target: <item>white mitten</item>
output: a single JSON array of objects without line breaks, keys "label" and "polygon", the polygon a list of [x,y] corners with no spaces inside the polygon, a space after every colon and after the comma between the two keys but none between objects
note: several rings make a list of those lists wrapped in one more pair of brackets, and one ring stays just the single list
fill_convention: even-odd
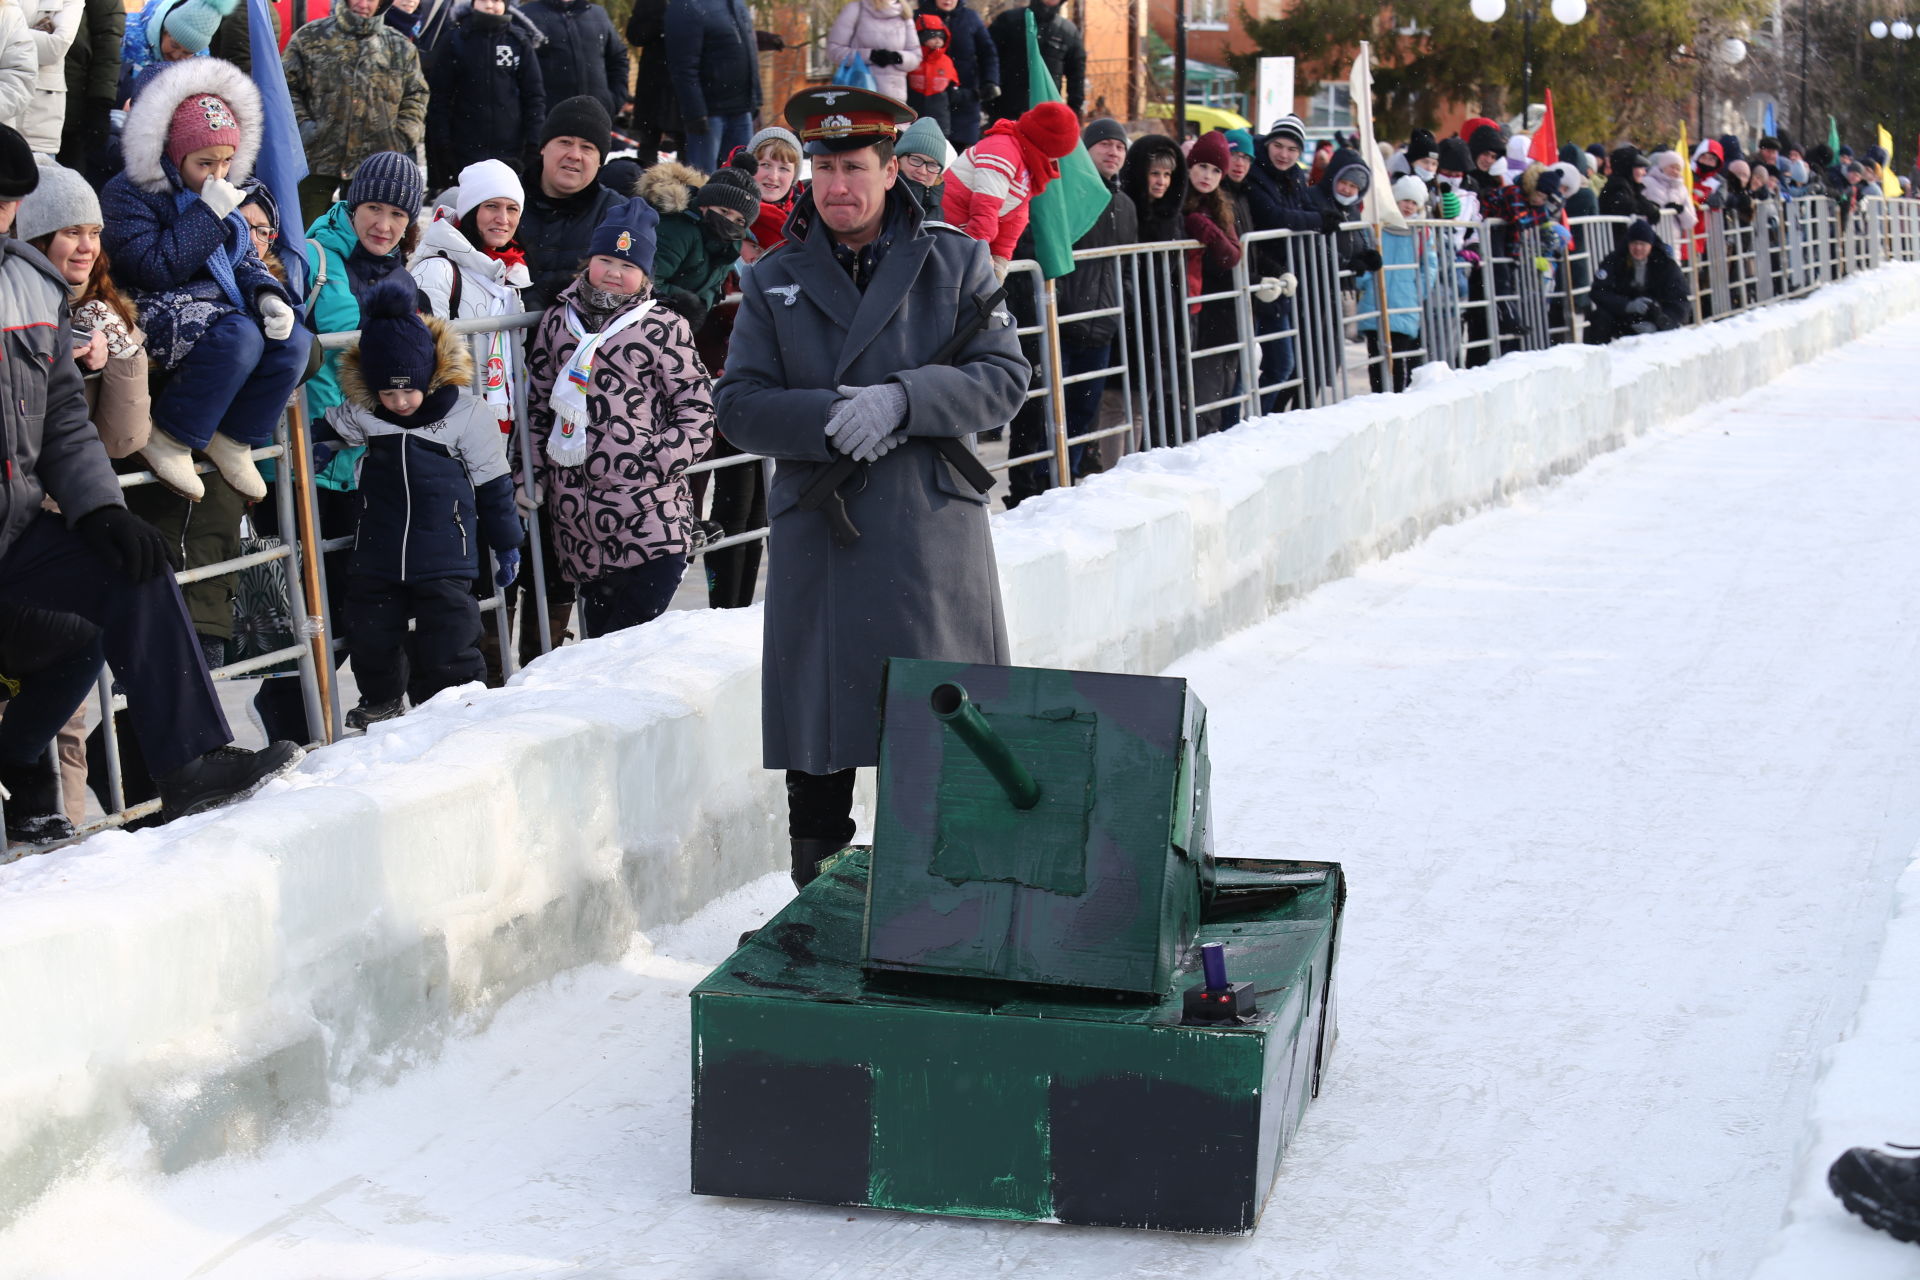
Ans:
[{"label": "white mitten", "polygon": [[283,299],[276,294],[264,293],[259,298],[258,304],[264,335],[271,340],[283,341],[289,338],[294,327],[295,315],[292,307]]},{"label": "white mitten", "polygon": [[1270,276],[1263,277],[1251,291],[1254,298],[1264,304],[1270,304],[1278,300],[1282,293],[1282,286],[1279,279]]},{"label": "white mitten", "polygon": [[244,192],[223,178],[209,177],[204,182],[199,194],[202,201],[207,204],[217,220],[223,221],[243,203],[246,197]]}]

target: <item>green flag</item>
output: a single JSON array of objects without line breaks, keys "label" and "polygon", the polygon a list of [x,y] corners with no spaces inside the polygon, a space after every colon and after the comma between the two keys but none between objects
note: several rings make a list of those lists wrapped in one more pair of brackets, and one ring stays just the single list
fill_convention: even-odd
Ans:
[{"label": "green flag", "polygon": [[1834,116],[1829,115],[1829,130],[1828,145],[1833,157],[1833,163],[1839,164],[1841,144]]},{"label": "green flag", "polygon": [[[1030,198],[1029,212],[1035,259],[1049,280],[1073,271],[1072,247],[1103,214],[1112,196],[1083,145],[1078,143],[1073,151],[1059,161],[1060,175],[1042,192]],[[1062,102],[1062,97],[1041,56],[1032,11],[1024,15],[1031,96],[1028,108],[1043,102]]]}]

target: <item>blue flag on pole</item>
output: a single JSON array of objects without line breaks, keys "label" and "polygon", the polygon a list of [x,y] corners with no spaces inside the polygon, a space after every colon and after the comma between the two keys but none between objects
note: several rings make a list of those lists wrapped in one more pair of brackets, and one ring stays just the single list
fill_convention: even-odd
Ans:
[{"label": "blue flag on pole", "polygon": [[1768,136],[1777,136],[1778,132],[1777,127],[1775,106],[1770,100],[1765,106],[1762,133]]},{"label": "blue flag on pole", "polygon": [[261,143],[253,174],[270,190],[280,213],[280,236],[276,250],[289,272],[300,271],[304,296],[306,280],[306,244],[297,184],[308,175],[308,167],[285,78],[272,15],[266,0],[248,0],[252,78],[262,97],[263,121]]}]

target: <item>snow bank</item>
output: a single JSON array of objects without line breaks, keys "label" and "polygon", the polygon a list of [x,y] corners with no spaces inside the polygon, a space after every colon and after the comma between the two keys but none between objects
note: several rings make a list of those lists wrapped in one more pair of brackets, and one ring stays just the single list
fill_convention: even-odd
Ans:
[{"label": "snow bank", "polygon": [[1754,1280],[1802,1280],[1815,1276],[1844,1276],[1851,1280],[1911,1280],[1917,1274],[1915,1248],[1868,1227],[1845,1211],[1826,1185],[1826,1173],[1835,1158],[1848,1148],[1893,1142],[1920,1147],[1920,1000],[1915,1000],[1916,975],[1920,975],[1920,850],[1896,886],[1893,911],[1877,967],[1847,1036],[1823,1055],[1784,1226],[1754,1274]]},{"label": "snow bank", "polygon": [[[482,1024],[506,997],[567,967],[619,956],[634,932],[677,919],[785,861],[778,778],[758,769],[759,610],[672,614],[648,627],[564,650],[537,663],[502,691],[453,690],[402,720],[320,753],[247,805],[147,832],[110,834],[0,872],[0,1222],[88,1157],[109,1150],[169,1171],[319,1122],[346,1090],[433,1055],[446,1035]],[[1186,449],[1141,455],[1081,487],[1044,496],[995,521],[1014,654],[1024,663],[1151,671],[1262,617],[1292,597],[1725,394],[1751,387],[1916,305],[1920,268],[1890,267],[1797,302],[1698,331],[1510,358],[1397,397],[1374,397],[1246,425]]]}]

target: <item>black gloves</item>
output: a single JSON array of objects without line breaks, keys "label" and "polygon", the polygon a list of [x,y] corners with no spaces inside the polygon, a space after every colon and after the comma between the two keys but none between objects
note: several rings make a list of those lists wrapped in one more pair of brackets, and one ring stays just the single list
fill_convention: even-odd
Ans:
[{"label": "black gloves", "polygon": [[1623,310],[1627,316],[1636,318],[1646,315],[1652,306],[1652,299],[1645,297],[1638,297],[1629,301]]},{"label": "black gloves", "polygon": [[900,52],[888,49],[874,49],[868,53],[868,62],[875,66],[893,66],[902,64],[904,58]]},{"label": "black gloves", "polygon": [[755,34],[757,50],[761,52],[774,52],[786,50],[787,46],[783,36],[778,33],[762,30],[756,30]]},{"label": "black gloves", "polygon": [[998,85],[991,83],[984,83],[979,90],[979,98],[982,103],[991,102],[1000,96],[1001,90]]},{"label": "black gloves", "polygon": [[76,521],[75,529],[108,566],[133,583],[143,583],[170,567],[177,571],[182,565],[179,553],[157,528],[120,506],[104,506],[89,513]]},{"label": "black gloves", "polygon": [[1370,274],[1380,270],[1383,262],[1381,255],[1377,250],[1369,248],[1361,250],[1353,255],[1352,265],[1355,272]]},{"label": "black gloves", "polygon": [[1344,219],[1342,210],[1332,207],[1326,207],[1321,210],[1321,229],[1323,234],[1332,235],[1337,233]]}]

